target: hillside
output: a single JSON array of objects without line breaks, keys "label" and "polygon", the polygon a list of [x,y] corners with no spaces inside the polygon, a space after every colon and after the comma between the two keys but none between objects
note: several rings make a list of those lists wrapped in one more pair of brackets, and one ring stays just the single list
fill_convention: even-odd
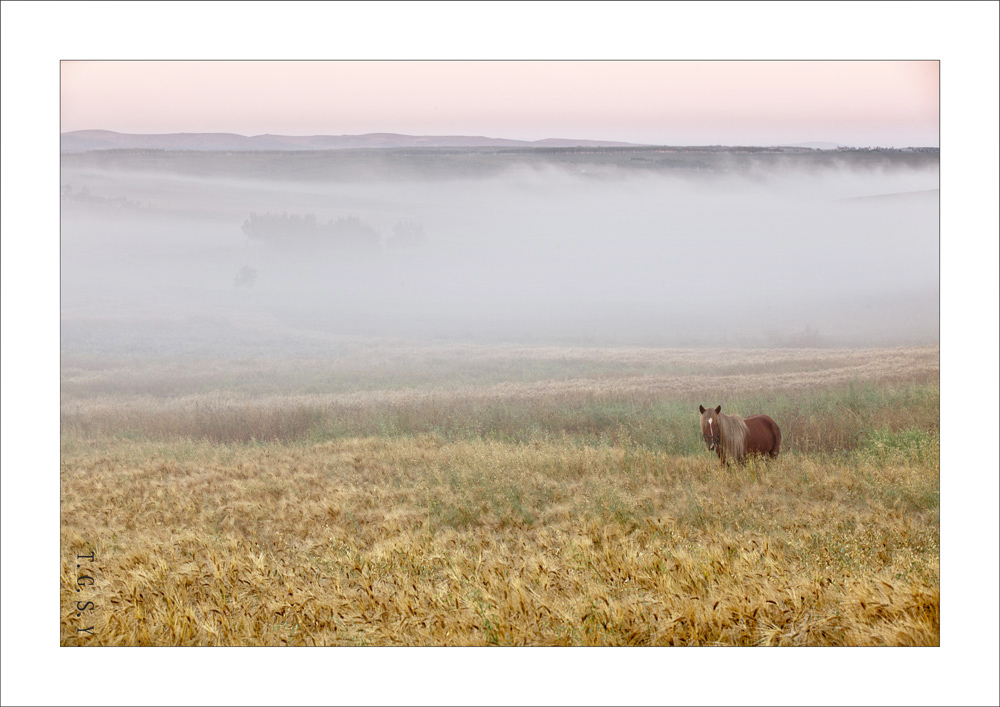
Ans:
[{"label": "hillside", "polygon": [[127,134],[104,130],[82,130],[63,133],[61,137],[61,151],[66,153],[113,149],[148,149],[193,151],[284,151],[359,148],[458,147],[519,147],[628,146],[623,142],[551,138],[535,141],[516,140],[478,136],[415,136],[391,133],[373,133],[358,135],[331,135],[297,136],[269,135],[245,136],[233,133]]}]

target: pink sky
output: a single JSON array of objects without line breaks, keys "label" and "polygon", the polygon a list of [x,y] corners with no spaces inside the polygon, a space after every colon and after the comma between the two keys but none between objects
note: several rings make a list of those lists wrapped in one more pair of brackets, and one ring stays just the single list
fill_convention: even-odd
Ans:
[{"label": "pink sky", "polygon": [[677,61],[557,61],[547,62],[401,61],[85,62],[61,63],[61,130],[102,129],[133,133],[202,132],[299,135],[386,132],[427,135],[476,135],[532,140],[554,137],[600,139],[659,144],[765,145],[820,141],[862,146],[938,146],[939,66],[937,61],[819,61],[699,62]]}]

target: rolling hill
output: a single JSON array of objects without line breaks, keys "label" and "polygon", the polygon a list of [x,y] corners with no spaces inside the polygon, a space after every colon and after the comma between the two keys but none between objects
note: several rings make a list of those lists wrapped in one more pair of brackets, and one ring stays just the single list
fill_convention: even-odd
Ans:
[{"label": "rolling hill", "polygon": [[331,135],[297,136],[269,135],[245,136],[233,133],[127,134],[104,130],[82,130],[61,133],[61,153],[114,149],[146,149],[208,151],[289,151],[355,148],[460,147],[568,147],[576,146],[595,147],[633,146],[633,143],[580,139],[552,138],[535,141],[527,141],[477,136],[415,136],[391,133],[373,133],[358,135]]}]

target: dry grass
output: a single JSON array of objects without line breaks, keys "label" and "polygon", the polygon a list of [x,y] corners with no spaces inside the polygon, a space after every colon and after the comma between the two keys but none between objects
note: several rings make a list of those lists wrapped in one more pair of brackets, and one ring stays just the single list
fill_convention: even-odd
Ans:
[{"label": "dry grass", "polygon": [[217,442],[321,440],[372,435],[397,437],[436,434],[447,440],[489,438],[523,442],[549,436],[601,443],[628,439],[673,453],[695,453],[701,445],[690,415],[701,404],[725,403],[727,410],[746,414],[765,411],[780,422],[790,449],[805,452],[831,452],[855,447],[871,429],[937,429],[937,347],[877,350],[737,350],[564,349],[563,359],[576,361],[577,369],[560,361],[558,348],[454,347],[418,349],[363,348],[355,355],[326,360],[276,360],[232,363],[152,365],[114,362],[99,366],[67,365],[63,376],[62,431],[87,436],[108,435],[138,439],[202,438]]},{"label": "dry grass", "polygon": [[556,395],[635,395],[665,397],[719,392],[731,396],[778,390],[801,390],[844,385],[857,380],[899,381],[936,380],[939,368],[939,347],[913,347],[882,349],[693,349],[604,348],[449,345],[414,347],[384,342],[354,343],[339,355],[328,357],[285,357],[224,361],[187,357],[164,360],[98,358],[63,353],[62,390],[64,405],[86,402],[111,404],[126,398],[153,401],[168,399],[197,400],[199,396],[224,394],[230,401],[250,398],[270,406],[300,402],[306,398],[316,404],[374,404],[430,399],[492,398],[517,400],[547,398]]},{"label": "dry grass", "polygon": [[[108,400],[83,396],[65,399],[62,459],[63,645],[939,645],[939,479],[936,383],[925,368],[937,352],[904,351],[886,374],[886,354],[800,353],[730,359],[778,382],[774,393],[717,390],[720,402],[764,406],[782,423],[790,447],[777,461],[727,469],[698,445],[696,406],[688,421],[686,396],[667,403],[631,391],[595,395],[560,392],[541,381],[536,395],[499,394],[495,383],[425,391],[392,391],[338,402],[297,393],[295,405],[249,396],[241,404],[220,389],[195,399],[179,398]],[[74,556],[95,551],[96,585],[78,594]],[[868,372],[838,384],[816,385],[813,378],[847,367]],[[840,424],[839,437],[811,447],[802,438]],[[693,438],[674,448],[650,429]],[[675,364],[692,352],[646,352]],[[468,422],[431,430],[428,421],[448,417]],[[699,394],[696,370],[676,379]],[[97,608],[78,618],[80,596],[93,599]],[[256,433],[247,438],[248,410],[260,415]],[[780,381],[798,377],[801,386],[781,388]],[[77,635],[88,619],[95,636]],[[507,425],[502,434],[490,434],[490,423]]]}]

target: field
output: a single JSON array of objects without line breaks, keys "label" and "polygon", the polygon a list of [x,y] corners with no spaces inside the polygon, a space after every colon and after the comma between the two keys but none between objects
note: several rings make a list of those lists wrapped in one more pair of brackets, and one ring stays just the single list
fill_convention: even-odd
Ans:
[{"label": "field", "polygon": [[[311,355],[210,356],[99,355],[79,348],[62,356],[62,645],[369,645],[440,646],[521,645],[939,645],[939,369],[937,346],[883,349],[681,349],[407,344],[344,338]],[[785,443],[778,460],[725,469],[704,447],[697,424],[699,403],[742,414],[766,412],[780,423]],[[92,553],[93,585],[80,586],[75,557]],[[95,605],[78,613],[81,596]]]}]

